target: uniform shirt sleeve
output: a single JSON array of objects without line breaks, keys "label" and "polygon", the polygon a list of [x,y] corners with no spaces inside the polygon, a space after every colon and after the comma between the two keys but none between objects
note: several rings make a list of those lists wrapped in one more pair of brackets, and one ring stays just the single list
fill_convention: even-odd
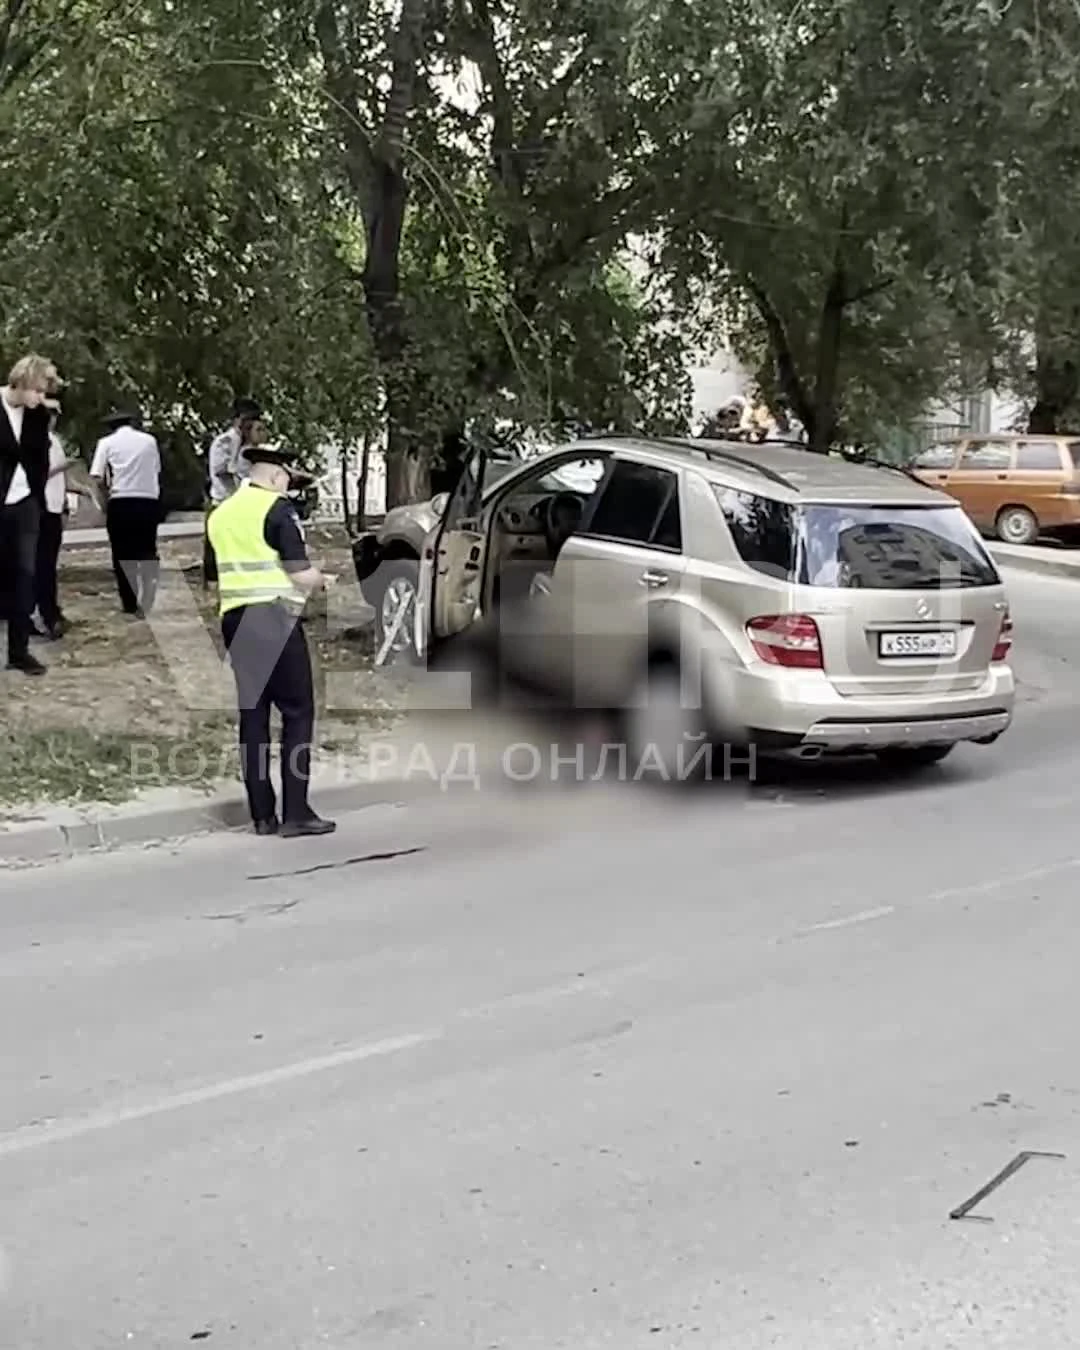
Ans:
[{"label": "uniform shirt sleeve", "polygon": [[102,478],[106,476],[108,457],[108,450],[107,437],[98,441],[93,457],[90,471],[91,477]]},{"label": "uniform shirt sleeve", "polygon": [[286,498],[280,498],[271,508],[266,517],[264,527],[264,537],[268,545],[277,552],[286,571],[292,573],[302,572],[311,567],[302,529],[294,507]]}]

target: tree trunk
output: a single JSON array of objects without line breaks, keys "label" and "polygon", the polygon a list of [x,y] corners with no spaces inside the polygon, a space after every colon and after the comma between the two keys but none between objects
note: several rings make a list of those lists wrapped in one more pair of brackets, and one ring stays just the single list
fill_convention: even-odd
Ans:
[{"label": "tree trunk", "polygon": [[815,431],[816,418],[815,410],[800,376],[785,322],[763,287],[751,279],[749,288],[768,333],[776,371],[776,382],[787,403],[801,423],[812,443]]},{"label": "tree trunk", "polygon": [[370,433],[365,432],[362,445],[358,477],[356,516],[359,531],[366,530],[368,518],[367,503],[367,489],[370,466]]},{"label": "tree trunk", "polygon": [[430,0],[403,0],[393,40],[389,87],[377,135],[370,142],[363,126],[368,117],[361,106],[361,83],[357,72],[362,53],[344,45],[334,5],[328,1],[317,11],[316,34],[332,98],[344,112],[345,170],[364,220],[367,247],[362,279],[369,330],[382,377],[387,405],[387,508],[424,497],[426,473],[409,466],[420,448],[414,444],[416,420],[399,417],[396,410],[411,405],[407,323],[400,288],[400,255],[409,187],[404,167],[404,147],[408,121],[414,105],[417,73],[425,42],[424,26]]},{"label": "tree trunk", "polygon": [[810,449],[816,453],[829,454],[837,431],[838,413],[839,363],[846,296],[843,269],[838,265],[834,270],[822,308],[818,332],[815,381],[813,427],[808,429]]},{"label": "tree trunk", "polygon": [[1055,434],[1072,412],[1080,392],[1080,370],[1073,359],[1051,350],[1048,342],[1039,341],[1036,368],[1036,400],[1029,415],[1028,430],[1030,434],[1049,435]]},{"label": "tree trunk", "polygon": [[342,447],[340,453],[340,486],[342,502],[343,523],[347,532],[351,533],[352,525],[352,515],[349,497],[349,468],[350,456],[347,448]]},{"label": "tree trunk", "polygon": [[414,421],[407,409],[395,404],[394,400],[387,399],[386,510],[398,505],[427,500],[431,497],[430,480],[430,457],[417,442],[414,427]]}]

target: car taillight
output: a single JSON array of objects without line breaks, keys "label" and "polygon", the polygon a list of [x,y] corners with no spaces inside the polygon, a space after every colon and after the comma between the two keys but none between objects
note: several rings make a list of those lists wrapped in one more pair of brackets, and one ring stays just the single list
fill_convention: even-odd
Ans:
[{"label": "car taillight", "polygon": [[822,669],[823,660],[819,630],[814,620],[808,616],[795,614],[756,617],[747,624],[747,633],[755,652],[760,659],[770,664],[789,668]]},{"label": "car taillight", "polygon": [[1002,620],[999,636],[993,650],[992,657],[992,662],[1003,662],[1007,660],[1013,643],[1012,633],[1013,624],[1007,611]]},{"label": "car taillight", "polygon": [[1060,491],[1060,495],[1067,497],[1080,497],[1080,481],[1065,482],[1061,487]]}]

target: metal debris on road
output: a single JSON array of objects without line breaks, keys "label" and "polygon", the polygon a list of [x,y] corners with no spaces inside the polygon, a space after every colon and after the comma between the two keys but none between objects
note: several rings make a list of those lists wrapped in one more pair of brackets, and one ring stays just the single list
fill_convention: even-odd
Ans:
[{"label": "metal debris on road", "polygon": [[1022,1151],[989,1182],[959,1207],[949,1213],[950,1220],[970,1219],[979,1222],[993,1222],[992,1217],[975,1215],[971,1212],[994,1191],[1010,1178],[1032,1158],[1042,1158],[1064,1160],[1066,1154],[1040,1151]]}]

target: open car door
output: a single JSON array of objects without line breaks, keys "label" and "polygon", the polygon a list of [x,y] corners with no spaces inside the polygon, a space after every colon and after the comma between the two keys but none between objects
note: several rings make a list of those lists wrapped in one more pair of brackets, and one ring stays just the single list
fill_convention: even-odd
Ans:
[{"label": "open car door", "polygon": [[480,602],[486,540],[479,518],[487,461],[486,451],[478,450],[469,458],[438,526],[425,542],[420,572],[417,611],[416,645],[419,656],[428,655],[431,645],[466,629],[476,617]]}]

